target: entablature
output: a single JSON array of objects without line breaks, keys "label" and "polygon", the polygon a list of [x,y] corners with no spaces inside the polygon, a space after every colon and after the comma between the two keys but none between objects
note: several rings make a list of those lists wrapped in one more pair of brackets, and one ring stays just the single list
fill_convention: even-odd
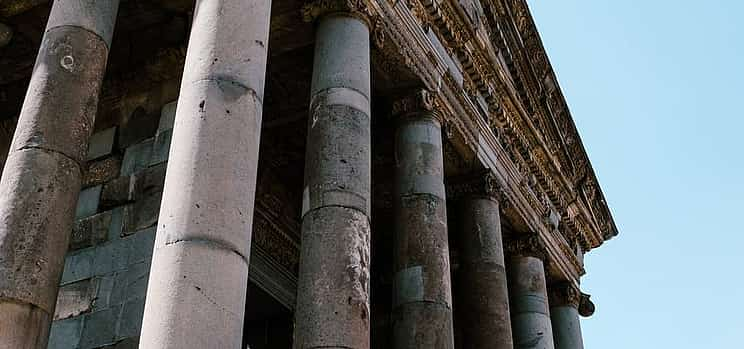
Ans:
[{"label": "entablature", "polygon": [[460,149],[473,153],[481,165],[494,171],[511,204],[507,209],[523,223],[521,229],[539,233],[563,274],[576,278],[584,272],[581,254],[597,247],[618,233],[590,164],[524,1],[477,0],[411,0],[403,1],[377,0],[368,4],[380,19],[379,29],[385,32],[384,57],[403,57],[398,60],[415,73],[426,87],[437,93],[436,103],[445,115],[445,125],[452,142],[461,144]]}]

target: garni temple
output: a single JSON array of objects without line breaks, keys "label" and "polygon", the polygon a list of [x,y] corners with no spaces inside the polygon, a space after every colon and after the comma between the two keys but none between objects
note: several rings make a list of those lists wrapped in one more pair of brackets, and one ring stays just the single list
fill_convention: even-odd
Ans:
[{"label": "garni temple", "polygon": [[592,315],[595,306],[581,287],[585,255],[619,234],[524,0],[0,0],[0,348],[143,348],[362,349],[583,348],[579,317]]}]

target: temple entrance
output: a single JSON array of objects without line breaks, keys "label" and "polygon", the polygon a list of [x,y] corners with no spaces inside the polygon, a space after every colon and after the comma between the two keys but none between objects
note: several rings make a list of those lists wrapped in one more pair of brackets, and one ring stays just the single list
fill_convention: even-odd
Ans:
[{"label": "temple entrance", "polygon": [[293,313],[252,282],[249,282],[247,293],[247,297],[243,336],[242,348],[259,349],[292,349]]}]

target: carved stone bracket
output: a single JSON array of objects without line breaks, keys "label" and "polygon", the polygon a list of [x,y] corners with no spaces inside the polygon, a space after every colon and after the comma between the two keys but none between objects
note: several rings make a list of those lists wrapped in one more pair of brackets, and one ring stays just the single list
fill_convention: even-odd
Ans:
[{"label": "carved stone bracket", "polygon": [[302,8],[302,17],[305,22],[313,22],[323,16],[341,13],[351,15],[359,18],[366,22],[369,28],[373,28],[374,21],[372,20],[370,11],[366,3],[362,0],[316,0],[306,3]]},{"label": "carved stone bracket", "polygon": [[508,200],[504,191],[497,179],[490,169],[486,169],[476,174],[448,180],[446,184],[446,194],[448,199],[453,200],[459,200],[468,197],[485,197],[497,201],[503,207],[508,204]]},{"label": "carved stone bracket", "polygon": [[516,237],[506,240],[504,244],[504,248],[506,253],[511,256],[526,256],[535,257],[541,259],[544,263],[548,263],[547,252],[538,235],[533,233],[523,237]]},{"label": "carved stone bracket", "polygon": [[549,286],[549,301],[551,307],[564,306],[571,306],[578,309],[581,297],[581,293],[575,285],[569,282],[560,282]]}]

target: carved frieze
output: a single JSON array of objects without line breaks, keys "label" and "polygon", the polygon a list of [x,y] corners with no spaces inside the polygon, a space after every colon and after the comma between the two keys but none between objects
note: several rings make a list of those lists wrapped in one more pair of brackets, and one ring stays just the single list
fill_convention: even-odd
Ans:
[{"label": "carved frieze", "polygon": [[302,8],[302,16],[304,21],[308,22],[312,22],[323,16],[335,13],[348,13],[359,17],[365,20],[369,24],[373,24],[369,17],[370,13],[368,6],[364,0],[315,0],[305,4]]}]

